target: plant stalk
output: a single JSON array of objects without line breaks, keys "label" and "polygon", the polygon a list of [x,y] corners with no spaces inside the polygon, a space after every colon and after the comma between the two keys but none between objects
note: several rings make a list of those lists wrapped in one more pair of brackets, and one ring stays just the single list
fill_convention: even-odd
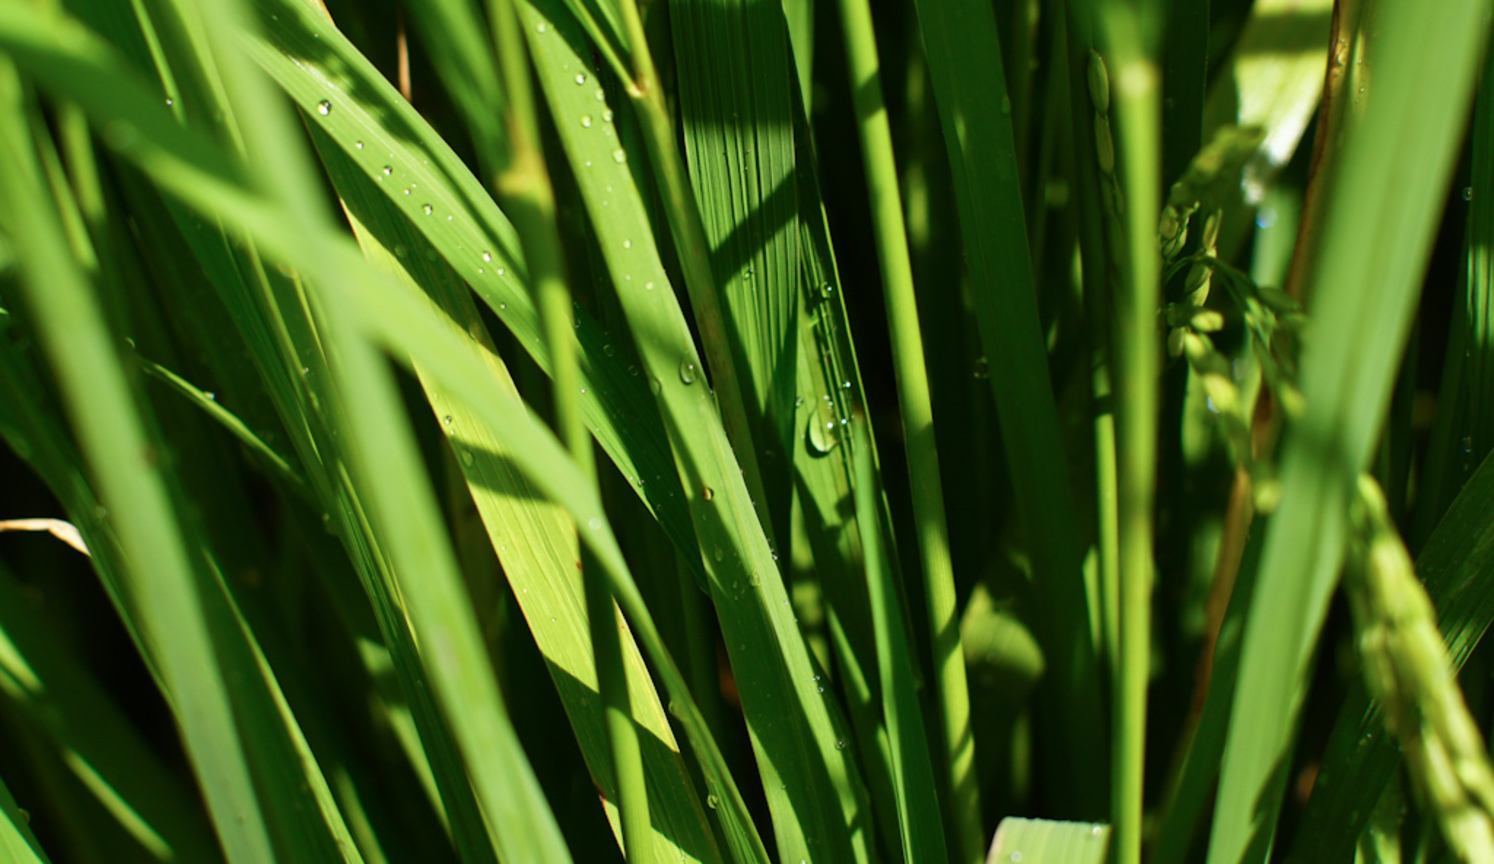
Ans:
[{"label": "plant stalk", "polygon": [[1112,61],[1113,109],[1118,119],[1119,151],[1116,168],[1123,196],[1117,203],[1126,259],[1115,305],[1112,373],[1114,377],[1120,594],[1120,678],[1115,693],[1112,810],[1115,864],[1139,864],[1141,859],[1147,681],[1150,669],[1150,607],[1154,570],[1154,523],[1160,363],[1160,337],[1157,314],[1160,304],[1161,261],[1154,227],[1161,207],[1161,73],[1146,46],[1141,12],[1116,6],[1102,20]]}]

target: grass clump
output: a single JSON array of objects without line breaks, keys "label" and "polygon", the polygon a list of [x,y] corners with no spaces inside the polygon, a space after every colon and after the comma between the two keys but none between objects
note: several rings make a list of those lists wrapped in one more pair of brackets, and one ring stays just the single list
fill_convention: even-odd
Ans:
[{"label": "grass clump", "polygon": [[1038,0],[664,2],[553,0],[20,0],[0,5],[0,622],[0,830],[15,861],[962,862],[1481,860],[1492,854],[1484,728],[1494,713],[1479,641],[1494,615],[1487,381],[1492,142],[1485,72],[1489,3]]}]

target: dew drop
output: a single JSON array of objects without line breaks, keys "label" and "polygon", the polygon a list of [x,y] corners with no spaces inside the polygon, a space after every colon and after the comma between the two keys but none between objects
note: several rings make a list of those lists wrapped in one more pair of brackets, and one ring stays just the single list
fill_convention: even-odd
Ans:
[{"label": "dew drop", "polygon": [[392,176],[393,170],[391,166],[385,165],[382,169],[382,174],[387,177],[388,176]]},{"label": "dew drop", "polygon": [[589,528],[594,531],[599,530],[603,526],[599,517],[592,517],[587,523]]},{"label": "dew drop", "polygon": [[216,401],[216,396],[214,392],[210,391],[205,391],[204,395],[208,400],[212,401]]},{"label": "dew drop", "polygon": [[632,249],[632,241],[629,239],[625,239],[623,242],[623,249]]},{"label": "dew drop", "polygon": [[431,215],[433,211],[433,207],[429,204],[425,204],[422,208],[424,215]]},{"label": "dew drop", "polygon": [[601,88],[597,88],[594,93],[595,100],[601,102],[605,101],[606,96],[605,91]]},{"label": "dew drop", "polygon": [[1462,191],[1462,197],[1464,201],[1470,201],[1473,199],[1474,191],[1472,186],[1465,186]]},{"label": "dew drop", "polygon": [[657,395],[661,392],[662,386],[658,378],[653,378],[651,377],[649,381],[649,386],[650,390],[653,394]]},{"label": "dew drop", "polygon": [[832,451],[840,442],[842,437],[841,426],[834,422],[833,405],[821,402],[809,418],[806,433],[810,453],[817,455],[825,455]]},{"label": "dew drop", "polygon": [[536,28],[537,32],[542,33],[547,32],[548,28],[548,24],[542,21],[537,24]]},{"label": "dew drop", "polygon": [[576,85],[584,85],[588,77],[583,73],[578,73],[574,78]]},{"label": "dew drop", "polygon": [[693,384],[697,377],[697,368],[695,364],[689,360],[681,361],[679,369],[679,375],[680,379],[684,384],[689,385]]},{"label": "dew drop", "polygon": [[713,552],[713,557],[718,563],[724,560],[725,554],[721,546],[716,546]]},{"label": "dew drop", "polygon": [[484,251],[482,254],[482,258],[484,262],[492,262],[492,256],[490,252]]},{"label": "dew drop", "polygon": [[834,290],[832,285],[829,283],[825,283],[820,286],[820,294],[822,298],[828,298],[832,295]]},{"label": "dew drop", "polygon": [[761,582],[761,578],[758,572],[752,572],[750,579],[750,584],[755,587],[760,586]]},{"label": "dew drop", "polygon": [[332,110],[332,103],[328,100],[323,100],[318,103],[317,108],[319,114],[323,116],[329,116]]},{"label": "dew drop", "polygon": [[593,118],[589,115],[583,115],[580,119],[580,124],[585,128],[590,128],[593,123]]},{"label": "dew drop", "polygon": [[475,461],[471,450],[464,449],[460,451],[461,459],[464,465],[471,467]]},{"label": "dew drop", "polygon": [[506,275],[506,269],[502,267],[498,267],[496,272],[499,277]]},{"label": "dew drop", "polygon": [[845,749],[846,745],[846,741],[843,739],[837,739],[835,746],[837,750],[841,750]]},{"label": "dew drop", "polygon": [[364,144],[361,140],[354,143],[357,149],[364,149]]},{"label": "dew drop", "polygon": [[710,809],[714,810],[718,808],[719,804],[718,797],[712,794],[707,796],[707,805]]},{"label": "dew drop", "polygon": [[449,414],[444,416],[442,421],[444,425],[449,426],[453,423],[453,417]]},{"label": "dew drop", "polygon": [[645,289],[649,291],[653,291],[656,284],[652,281],[648,281],[645,285]]},{"label": "dew drop", "polygon": [[976,379],[986,380],[990,378],[990,373],[988,360],[985,356],[981,356],[975,361],[973,374]]},{"label": "dew drop", "polygon": [[612,157],[615,162],[620,164],[626,162],[626,152],[620,148],[613,151]]},{"label": "dew drop", "polygon": [[170,97],[165,98],[165,103],[168,108],[174,106],[174,100]]},{"label": "dew drop", "polygon": [[613,121],[614,115],[612,109],[608,108],[603,111],[602,117],[604,121],[609,123]]}]

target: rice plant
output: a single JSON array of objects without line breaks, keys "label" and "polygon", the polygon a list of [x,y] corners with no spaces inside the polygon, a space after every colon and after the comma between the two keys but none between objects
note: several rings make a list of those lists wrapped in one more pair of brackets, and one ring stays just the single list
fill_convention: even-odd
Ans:
[{"label": "rice plant", "polygon": [[1494,861],[1491,657],[1478,643],[1494,618],[1494,104],[1487,75],[1490,0],[668,0],[0,0],[0,861],[559,864],[563,862],[1181,864]]}]

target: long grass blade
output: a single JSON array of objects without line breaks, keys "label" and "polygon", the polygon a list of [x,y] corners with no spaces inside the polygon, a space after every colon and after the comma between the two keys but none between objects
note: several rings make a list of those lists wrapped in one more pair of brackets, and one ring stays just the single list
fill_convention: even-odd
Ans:
[{"label": "long grass blade", "polygon": [[1,71],[4,102],[0,120],[6,214],[31,213],[27,219],[7,219],[6,230],[21,252],[17,259],[26,276],[23,286],[39,324],[52,363],[62,381],[68,410],[105,504],[115,503],[113,516],[125,552],[132,560],[152,562],[152,566],[131,574],[130,599],[143,618],[145,639],[156,648],[161,673],[182,720],[185,742],[201,780],[223,847],[231,861],[267,861],[274,855],[221,671],[218,667],[183,534],[162,478],[144,459],[148,437],[125,374],[90,288],[71,256],[54,210],[33,203],[46,200],[20,109],[20,85],[13,66]]},{"label": "long grass blade", "polygon": [[880,75],[880,66],[869,4],[863,0],[844,0],[839,4],[849,75],[858,127],[893,350],[899,406],[908,455],[915,525],[927,608],[940,720],[939,727],[947,776],[940,781],[949,791],[962,860],[974,860],[969,846],[979,835],[979,791],[973,771],[973,741],[969,724],[969,696],[955,605],[956,598],[922,337],[919,324],[905,222]]},{"label": "long grass blade", "polygon": [[[930,759],[911,658],[902,648],[909,638],[878,530],[863,533],[865,570],[877,644],[877,665],[883,713],[889,741],[904,863],[947,861],[935,782],[934,767]],[[878,525],[878,491],[870,441],[862,421],[857,422],[855,432],[857,438],[855,495],[858,523],[867,526]]]}]

